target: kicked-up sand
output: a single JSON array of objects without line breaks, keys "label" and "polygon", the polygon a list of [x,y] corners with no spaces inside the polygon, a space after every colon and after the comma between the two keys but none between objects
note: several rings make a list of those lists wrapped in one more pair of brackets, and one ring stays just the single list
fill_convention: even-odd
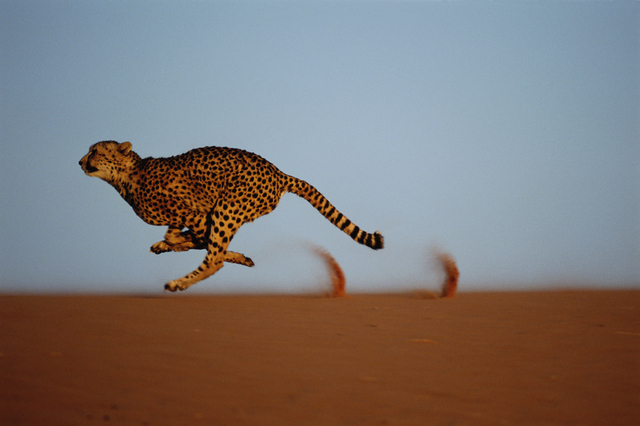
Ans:
[{"label": "kicked-up sand", "polygon": [[306,296],[191,296],[186,294],[155,297],[103,296],[0,296],[0,425],[64,425],[87,424],[161,425],[575,425],[632,425],[640,420],[640,290],[615,291],[589,291],[461,293],[454,298],[429,299],[410,294],[352,295],[337,298]]}]

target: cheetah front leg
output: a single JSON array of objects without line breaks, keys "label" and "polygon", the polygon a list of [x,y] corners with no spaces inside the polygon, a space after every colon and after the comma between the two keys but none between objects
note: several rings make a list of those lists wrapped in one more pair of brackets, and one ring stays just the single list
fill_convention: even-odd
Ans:
[{"label": "cheetah front leg", "polygon": [[252,267],[255,265],[251,258],[247,257],[240,253],[229,251],[227,251],[224,258],[225,262],[243,265],[245,266]]},{"label": "cheetah front leg", "polygon": [[[181,231],[181,228],[174,226],[170,226],[165,235],[165,239],[152,245],[150,251],[156,254],[159,254],[172,251],[176,252],[187,251],[193,249],[205,249],[206,247],[202,244],[195,244],[193,234],[189,231]],[[249,267],[253,267],[255,265],[251,258],[244,256],[243,254],[231,251],[227,251],[224,258],[225,262],[237,264]]]},{"label": "cheetah front leg", "polygon": [[170,225],[166,233],[163,241],[160,241],[152,245],[150,249],[153,253],[158,254],[173,251],[177,252],[190,250],[191,249],[203,249],[206,247],[200,244],[196,244],[193,234],[188,230],[183,232],[181,227]]}]

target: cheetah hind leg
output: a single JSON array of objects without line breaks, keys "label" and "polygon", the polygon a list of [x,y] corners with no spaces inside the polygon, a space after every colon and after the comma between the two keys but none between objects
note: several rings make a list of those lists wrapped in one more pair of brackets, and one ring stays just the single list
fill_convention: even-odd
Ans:
[{"label": "cheetah hind leg", "polygon": [[[171,281],[164,286],[164,289],[172,292],[185,290],[192,285],[213,275],[223,267],[225,261],[252,267],[254,264],[252,260],[239,253],[227,251],[227,248],[237,228],[231,226],[227,232],[223,231],[218,231],[218,227],[209,227],[209,233],[206,237],[206,241],[207,253],[200,266],[190,273],[181,278]],[[170,227],[167,233],[167,237],[172,237],[177,236],[179,240],[184,234],[176,227]],[[207,218],[211,221],[211,216],[216,214],[212,211]],[[220,223],[221,228],[225,229],[224,223]]]},{"label": "cheetah hind leg", "polygon": [[183,277],[169,282],[170,283],[165,284],[164,289],[172,292],[185,290],[194,284],[214,274],[223,267],[224,262],[226,255],[226,246],[228,242],[222,246],[218,241],[211,243],[209,243],[206,256],[202,263],[197,269]]}]

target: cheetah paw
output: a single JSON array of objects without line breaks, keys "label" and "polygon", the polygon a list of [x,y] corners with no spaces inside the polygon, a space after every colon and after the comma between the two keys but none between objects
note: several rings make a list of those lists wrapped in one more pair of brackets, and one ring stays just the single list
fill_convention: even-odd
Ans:
[{"label": "cheetah paw", "polygon": [[183,286],[179,281],[180,280],[175,280],[165,284],[164,289],[166,291],[174,292],[179,291],[177,290],[182,291],[186,290],[187,287]]},{"label": "cheetah paw", "polygon": [[165,241],[159,241],[151,246],[150,251],[156,254],[159,254],[167,252],[172,251],[172,250],[171,246],[166,243]]}]

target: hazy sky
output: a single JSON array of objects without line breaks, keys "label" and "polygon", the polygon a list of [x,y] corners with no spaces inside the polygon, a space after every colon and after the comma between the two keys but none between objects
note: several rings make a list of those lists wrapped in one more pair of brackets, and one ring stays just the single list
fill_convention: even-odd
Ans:
[{"label": "hazy sky", "polygon": [[49,1],[0,1],[1,208],[0,285],[4,291],[48,291],[161,292],[164,283],[198,267],[205,252],[150,254],[149,246],[162,238],[166,229],[145,224],[107,183],[83,174],[77,162],[99,140],[131,141],[141,157],[175,155],[195,147],[210,145],[233,146],[258,153],[287,173],[311,182],[341,211],[364,230],[383,232],[387,248],[377,252],[353,242],[298,196],[285,195],[275,212],[241,228],[230,248],[253,258],[256,268],[229,265],[188,292],[308,291],[326,280],[321,264],[305,249],[310,242],[327,248],[344,268],[348,290],[371,291],[400,289],[407,285],[433,287],[438,275],[429,269],[429,248],[437,246],[455,256],[461,273],[460,291],[573,286],[640,286],[640,2],[327,2]]}]

